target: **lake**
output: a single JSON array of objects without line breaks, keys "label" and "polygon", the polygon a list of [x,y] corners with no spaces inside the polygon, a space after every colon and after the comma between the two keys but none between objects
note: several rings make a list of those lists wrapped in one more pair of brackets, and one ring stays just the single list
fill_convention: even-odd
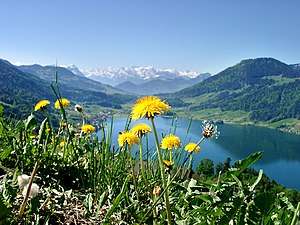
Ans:
[{"label": "lake", "polygon": [[[214,161],[214,163],[220,162],[224,162],[228,157],[232,159],[231,164],[240,159],[246,158],[252,153],[259,151],[263,151],[264,155],[259,161],[251,166],[257,170],[262,169],[267,176],[272,179],[288,188],[294,188],[300,191],[300,136],[293,134],[262,127],[238,125],[218,124],[218,130],[220,133],[219,139],[214,139],[204,140],[201,145],[201,152],[194,155],[194,161],[193,168],[195,169],[202,158],[208,158]],[[202,136],[201,122],[196,120],[192,121],[188,134],[187,129],[190,121],[185,119],[179,119],[175,121],[171,118],[167,118],[155,117],[155,123],[159,134],[165,134],[174,133],[174,129],[176,128],[175,134],[182,140],[182,146],[191,141],[197,143]],[[126,118],[115,118],[113,122],[113,143],[117,146],[118,133],[123,131],[125,126]],[[145,119],[132,122],[131,126],[137,123],[147,123],[151,126],[150,121]],[[155,144],[152,138],[153,134],[149,134],[149,142]]]}]

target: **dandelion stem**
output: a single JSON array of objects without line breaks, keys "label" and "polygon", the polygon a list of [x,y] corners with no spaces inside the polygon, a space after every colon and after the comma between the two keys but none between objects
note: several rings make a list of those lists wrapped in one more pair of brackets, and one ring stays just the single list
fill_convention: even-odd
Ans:
[{"label": "dandelion stem", "polygon": [[132,158],[131,151],[129,145],[127,144],[128,153],[130,158],[128,159],[130,159],[130,163],[132,176],[134,186],[137,196],[138,202],[139,200],[138,188],[137,186],[135,174],[133,161]]},{"label": "dandelion stem", "polygon": [[140,157],[140,167],[143,179],[145,178],[144,168],[143,163],[143,156],[142,145],[143,147],[142,142],[142,136],[140,136],[140,142],[139,149],[140,153],[139,151]]},{"label": "dandelion stem", "polygon": [[[140,222],[142,223],[144,220],[155,206],[159,200],[162,196],[162,195],[166,193],[167,189],[171,184],[177,176],[181,170],[179,168],[176,173],[168,183],[166,187],[158,197],[156,198],[151,207],[145,214]],[[189,154],[183,162],[182,165],[183,166],[186,162],[190,156],[193,152],[193,151],[189,153]],[[195,147],[196,149],[196,146],[199,146],[201,142],[206,138],[203,136],[196,145]],[[153,132],[156,133],[156,132],[157,131]],[[154,130],[154,127],[153,128]]]},{"label": "dandelion stem", "polygon": [[37,171],[38,167],[39,163],[40,165],[40,160],[36,160],[38,161],[36,162],[29,181],[27,191],[20,208],[18,215],[18,216],[20,219],[24,211],[26,203],[27,203],[31,189],[32,183],[33,183],[33,179]]},{"label": "dandelion stem", "polygon": [[[153,117],[150,117],[154,134],[156,145],[159,162],[161,175],[162,182],[164,190],[164,195],[165,199],[166,209],[168,224],[170,225],[171,223],[171,215],[169,199],[169,195],[167,183],[164,171],[162,156],[160,146],[156,129]],[[157,202],[156,200],[155,202]]]}]

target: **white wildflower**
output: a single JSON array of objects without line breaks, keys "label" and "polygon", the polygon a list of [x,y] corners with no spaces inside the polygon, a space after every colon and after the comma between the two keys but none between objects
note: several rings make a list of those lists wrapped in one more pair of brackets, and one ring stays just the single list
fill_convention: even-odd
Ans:
[{"label": "white wildflower", "polygon": [[[35,197],[39,192],[39,187],[36,183],[32,183],[29,195],[30,199],[31,198]],[[27,185],[25,185],[23,190],[22,193],[23,197],[25,197],[27,192],[28,187],[28,183]]]},{"label": "white wildflower", "polygon": [[22,189],[23,189],[26,184],[27,186],[28,182],[29,184],[30,176],[23,174],[19,176],[18,177],[18,184],[21,190]]}]

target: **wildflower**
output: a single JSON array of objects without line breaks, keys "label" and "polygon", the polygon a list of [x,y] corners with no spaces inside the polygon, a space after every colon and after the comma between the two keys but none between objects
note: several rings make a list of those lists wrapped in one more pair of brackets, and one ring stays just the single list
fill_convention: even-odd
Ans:
[{"label": "wildflower", "polygon": [[34,110],[35,111],[42,110],[42,111],[47,109],[47,105],[51,103],[50,102],[46,100],[42,100],[40,101],[35,105]]},{"label": "wildflower", "polygon": [[29,138],[32,139],[36,139],[38,137],[35,135],[30,135]]},{"label": "wildflower", "polygon": [[63,142],[60,142],[59,146],[62,148],[65,146],[66,142],[62,141]]},{"label": "wildflower", "polygon": [[169,168],[173,168],[172,167],[174,164],[174,162],[166,160],[163,161],[165,165]]},{"label": "wildflower", "polygon": [[158,185],[156,185],[153,190],[153,194],[156,198],[157,197],[160,195],[162,190],[161,189]]},{"label": "wildflower", "polygon": [[156,115],[163,114],[168,111],[169,108],[171,108],[170,106],[159,98],[155,96],[146,96],[137,100],[132,110],[131,115],[132,119],[135,120],[146,117],[147,118],[154,118]]},{"label": "wildflower", "polygon": [[204,121],[202,125],[203,132],[202,133],[205,138],[213,138],[211,137],[219,138],[217,137],[221,134],[218,132],[217,131],[217,126],[216,126],[213,124],[206,121]]},{"label": "wildflower", "polygon": [[166,149],[170,150],[174,148],[179,148],[180,146],[180,141],[179,137],[176,136],[172,134],[165,136],[161,142],[161,147],[162,149]]},{"label": "wildflower", "polygon": [[65,122],[60,122],[60,126],[62,127],[66,127],[67,125],[67,123]]},{"label": "wildflower", "polygon": [[[36,183],[32,183],[29,195],[30,199],[31,198],[35,197],[39,192],[39,187]],[[23,189],[22,193],[23,197],[25,197],[27,192],[28,186],[28,184],[26,184]]]},{"label": "wildflower", "polygon": [[187,144],[185,148],[186,151],[191,152],[195,152],[196,153],[200,151],[200,146],[197,146],[195,143],[191,142]]},{"label": "wildflower", "polygon": [[133,146],[133,145],[138,143],[138,137],[131,131],[125,131],[119,135],[118,139],[118,143],[121,148],[125,143],[126,143],[131,146]]},{"label": "wildflower", "polygon": [[85,126],[84,124],[81,128],[84,133],[91,133],[95,132],[95,127],[91,125],[87,124]]},{"label": "wildflower", "polygon": [[131,129],[134,133],[134,134],[138,136],[139,137],[141,137],[147,133],[151,133],[152,131],[149,125],[145,124],[137,124]]},{"label": "wildflower", "polygon": [[17,180],[18,178],[18,184],[20,188],[20,189],[24,188],[24,186],[28,184],[30,179],[30,176],[26,175],[27,174],[23,174],[19,176],[18,176]]},{"label": "wildflower", "polygon": [[64,98],[62,98],[58,100],[55,102],[55,107],[56,109],[60,109],[60,102],[63,108],[70,106],[70,101]]},{"label": "wildflower", "polygon": [[80,113],[82,113],[83,109],[82,106],[81,106],[78,104],[76,104],[74,108],[74,110]]}]

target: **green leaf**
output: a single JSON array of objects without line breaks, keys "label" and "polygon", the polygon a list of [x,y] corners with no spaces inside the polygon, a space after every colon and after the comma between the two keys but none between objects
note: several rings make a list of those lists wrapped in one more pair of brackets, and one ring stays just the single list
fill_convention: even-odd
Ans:
[{"label": "green leaf", "polygon": [[7,215],[11,213],[11,211],[6,207],[2,201],[1,199],[0,204],[0,220],[7,218]]},{"label": "green leaf", "polygon": [[239,169],[231,172],[231,173],[236,176],[237,176],[243,172],[244,170],[257,161],[262,158],[263,152],[257,152],[252,154],[246,158],[245,159],[236,161],[234,165],[234,166]]},{"label": "green leaf", "polygon": [[92,193],[91,193],[87,194],[87,195],[83,203],[84,203],[84,204],[88,210],[88,212],[92,213],[93,211],[93,198]]},{"label": "green leaf", "polygon": [[35,125],[36,123],[35,116],[32,114],[29,116],[28,117],[25,121],[25,131],[27,131],[30,127]]},{"label": "green leaf", "polygon": [[232,220],[234,218],[237,212],[240,208],[243,201],[242,202],[242,198],[235,198],[233,201],[233,205],[229,211],[225,209],[224,211],[225,215],[223,216],[218,224],[224,225],[228,225],[231,219]]},{"label": "green leaf", "polygon": [[116,209],[123,198],[124,198],[125,194],[126,187],[130,178],[130,176],[127,176],[127,177],[123,185],[120,193],[116,198],[111,208],[110,208],[105,216],[105,219],[108,219]]},{"label": "green leaf", "polygon": [[272,211],[274,203],[275,203],[276,196],[272,193],[262,193],[258,195],[254,200],[256,207],[261,211],[262,215],[266,216],[267,215]]},{"label": "green leaf", "polygon": [[47,118],[45,118],[42,123],[40,127],[39,134],[39,139],[38,141],[39,145],[42,144],[43,140],[44,140],[46,135],[44,134],[46,134],[46,130]]}]

